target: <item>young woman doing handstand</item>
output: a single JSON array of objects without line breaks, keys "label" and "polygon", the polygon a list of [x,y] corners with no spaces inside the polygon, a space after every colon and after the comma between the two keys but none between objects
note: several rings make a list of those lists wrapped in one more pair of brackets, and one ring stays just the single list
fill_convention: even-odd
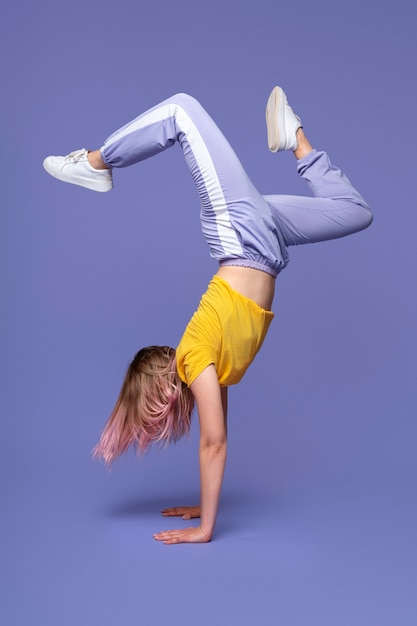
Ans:
[{"label": "young woman doing handstand", "polygon": [[219,269],[212,279],[177,348],[150,346],[139,351],[128,368],[119,397],[94,453],[110,463],[131,445],[144,452],[152,443],[171,443],[189,431],[194,400],[197,406],[200,428],[199,460],[200,466],[201,500],[199,506],[165,509],[163,516],[181,516],[185,519],[201,517],[199,525],[155,534],[155,539],[170,544],[185,542],[209,542],[213,536],[226,458],[227,420],[227,387],[239,382],[260,348],[273,318],[272,306],[276,276],[288,263],[288,246],[334,239],[359,231],[370,225],[372,217],[369,207],[344,174],[331,164],[326,153],[313,149],[305,135],[300,120],[293,112],[282,89],[275,86],[268,100],[266,113],[267,117],[268,145],[271,151],[292,150],[297,160],[298,173],[308,182],[314,197],[279,195],[262,196],[253,185],[228,142],[198,101],[186,94],[178,94],[157,105],[111,135],[99,151],[78,150],[65,157],[47,157],[43,163],[47,172],[58,179],[101,192],[110,190],[113,185],[112,170],[140,162],[179,142],[200,197],[202,230],[213,258],[219,262]]}]

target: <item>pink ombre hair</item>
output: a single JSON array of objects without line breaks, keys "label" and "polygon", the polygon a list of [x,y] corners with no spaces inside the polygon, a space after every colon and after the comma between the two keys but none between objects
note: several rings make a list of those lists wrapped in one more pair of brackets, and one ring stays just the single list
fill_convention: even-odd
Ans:
[{"label": "pink ombre hair", "polygon": [[103,458],[106,463],[110,464],[132,444],[139,453],[143,453],[154,443],[165,445],[176,441],[189,432],[194,401],[192,393],[180,379],[176,369],[175,350],[167,346],[152,346],[141,349],[135,356],[127,371],[118,399],[111,415],[93,452],[93,456]]}]

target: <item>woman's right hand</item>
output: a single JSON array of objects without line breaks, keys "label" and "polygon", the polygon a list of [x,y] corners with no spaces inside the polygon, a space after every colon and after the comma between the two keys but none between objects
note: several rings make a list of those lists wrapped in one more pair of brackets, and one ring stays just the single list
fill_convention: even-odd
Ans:
[{"label": "woman's right hand", "polygon": [[169,508],[162,510],[162,516],[168,517],[171,516],[181,516],[183,520],[188,520],[194,518],[200,518],[201,508],[199,504],[195,506],[186,506]]}]

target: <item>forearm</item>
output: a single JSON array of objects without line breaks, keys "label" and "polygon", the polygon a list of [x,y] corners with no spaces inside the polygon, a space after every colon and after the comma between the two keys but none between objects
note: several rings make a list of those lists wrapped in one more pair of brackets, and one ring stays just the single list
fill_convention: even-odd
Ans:
[{"label": "forearm", "polygon": [[225,466],[227,446],[225,440],[223,443],[212,445],[205,445],[202,441],[200,444],[200,450],[199,454],[200,460],[201,502],[201,527],[208,542],[211,538],[213,533],[216,520],[219,501]]}]

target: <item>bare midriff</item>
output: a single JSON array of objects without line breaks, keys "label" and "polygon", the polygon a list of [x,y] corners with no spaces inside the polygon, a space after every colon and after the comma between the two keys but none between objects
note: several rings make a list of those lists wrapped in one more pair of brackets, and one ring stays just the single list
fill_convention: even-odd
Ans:
[{"label": "bare midriff", "polygon": [[238,266],[223,266],[218,269],[217,275],[227,282],[236,291],[255,302],[262,308],[269,311],[271,309],[274,296],[275,284],[275,278],[266,272],[256,269]]}]

